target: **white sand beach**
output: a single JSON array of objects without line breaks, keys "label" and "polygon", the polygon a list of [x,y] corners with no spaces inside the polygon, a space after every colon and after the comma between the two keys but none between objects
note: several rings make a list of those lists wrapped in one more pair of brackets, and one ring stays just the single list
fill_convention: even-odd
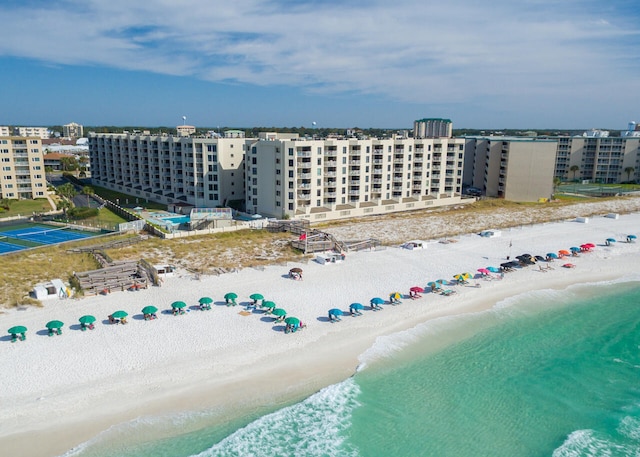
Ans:
[{"label": "white sand beach", "polygon": [[[309,393],[350,376],[358,368],[359,358],[378,338],[439,317],[488,309],[503,299],[532,290],[550,288],[562,289],[572,284],[638,278],[635,267],[639,258],[640,243],[626,243],[626,237],[640,228],[640,214],[634,212],[616,219],[598,216],[583,224],[573,220],[504,230],[501,237],[487,238],[472,234],[460,236],[448,244],[430,240],[425,250],[409,250],[396,247],[348,254],[344,263],[323,265],[313,262],[255,269],[196,279],[185,271],[165,280],[161,287],[79,299],[46,301],[44,307],[10,310],[0,316],[0,372],[0,405],[0,447],[5,455],[38,456],[59,456],[111,426],[144,416],[217,408],[222,415],[248,404],[270,404]],[[469,284],[449,287],[457,292],[449,297],[426,292],[417,300],[408,299],[409,288],[440,279],[452,280],[454,275],[496,265],[523,253],[542,255],[590,242],[596,244],[594,251],[548,264],[554,268],[543,272],[535,265],[505,274],[503,280],[471,280]],[[287,335],[263,313],[240,314],[252,293],[259,293],[308,325],[306,329]],[[406,294],[402,304],[374,312],[367,308],[372,297],[388,298],[394,290]],[[16,324],[28,327],[27,340],[10,343],[6,330]],[[113,325],[102,322],[117,309],[130,313],[128,325]],[[177,299],[193,308],[181,317],[163,313]],[[78,317],[90,313],[98,318],[95,330],[79,331]],[[64,322],[63,335],[48,337],[44,325],[54,318]],[[143,321],[140,310],[149,304],[159,307],[158,320]],[[329,323],[326,318],[329,308],[341,308],[345,313],[340,323]],[[210,311],[195,310],[199,297],[211,296],[215,303]],[[361,317],[348,316],[348,306],[357,301],[366,306]],[[223,306],[225,293],[237,292],[239,307]],[[288,279],[287,273],[292,266],[304,269],[303,281]],[[566,261],[575,264],[575,268],[561,268]],[[605,246],[607,237],[618,241]]]}]

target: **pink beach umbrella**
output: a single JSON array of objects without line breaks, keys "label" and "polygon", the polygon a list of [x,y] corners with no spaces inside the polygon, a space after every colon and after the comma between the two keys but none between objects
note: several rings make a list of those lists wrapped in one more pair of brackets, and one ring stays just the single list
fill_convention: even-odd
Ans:
[{"label": "pink beach umbrella", "polygon": [[489,275],[490,273],[488,269],[484,268],[479,268],[477,271],[483,275]]}]

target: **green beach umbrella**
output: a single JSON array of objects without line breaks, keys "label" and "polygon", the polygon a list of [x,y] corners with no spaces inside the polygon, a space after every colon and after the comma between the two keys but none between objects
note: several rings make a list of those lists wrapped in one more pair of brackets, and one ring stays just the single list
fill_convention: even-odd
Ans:
[{"label": "green beach umbrella", "polygon": [[185,302],[179,301],[175,301],[177,302],[173,302],[171,305],[172,308],[181,309],[186,307],[187,306]]},{"label": "green beach umbrella", "polygon": [[272,309],[276,308],[276,304],[272,301],[265,301],[262,306],[263,308],[267,308]]},{"label": "green beach umbrella", "polygon": [[225,294],[224,299],[227,300],[234,300],[238,298],[238,296],[237,294],[233,292],[228,292],[230,293]]},{"label": "green beach umbrella", "polygon": [[47,329],[58,329],[62,327],[63,327],[64,323],[60,321],[56,320],[54,320],[47,323],[46,326]]},{"label": "green beach umbrella", "polygon": [[129,314],[122,310],[121,310],[114,312],[112,315],[112,317],[120,319],[125,318],[128,316],[128,315]]},{"label": "green beach umbrella", "polygon": [[262,300],[264,299],[263,295],[258,293],[251,294],[249,298],[256,301],[258,300]]},{"label": "green beach umbrella", "polygon": [[294,317],[287,317],[284,322],[287,324],[292,325],[297,325],[301,322],[300,321],[298,318]]},{"label": "green beach umbrella", "polygon": [[24,326],[14,326],[8,330],[8,333],[13,334],[27,333],[27,328]]},{"label": "green beach umbrella", "polygon": [[209,304],[213,303],[213,299],[209,297],[201,297],[199,301],[200,304]]},{"label": "green beach umbrella", "polygon": [[81,324],[90,324],[96,321],[96,319],[94,316],[90,315],[86,315],[81,317],[80,316],[79,320]]},{"label": "green beach umbrella", "polygon": [[285,310],[280,308],[275,308],[274,310],[273,308],[272,314],[279,317],[284,316],[287,314]]},{"label": "green beach umbrella", "polygon": [[140,311],[144,314],[154,314],[159,310],[154,306],[146,306]]}]

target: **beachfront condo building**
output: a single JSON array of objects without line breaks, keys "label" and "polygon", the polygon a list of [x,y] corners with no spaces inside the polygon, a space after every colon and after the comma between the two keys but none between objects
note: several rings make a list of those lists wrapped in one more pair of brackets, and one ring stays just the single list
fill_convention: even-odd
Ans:
[{"label": "beachfront condo building", "polygon": [[30,137],[0,136],[0,199],[26,199],[45,198],[47,190],[42,144],[40,137]]},{"label": "beachfront condo building", "polygon": [[450,119],[434,118],[426,118],[414,121],[414,130],[413,134],[414,138],[452,138],[452,122]]},{"label": "beachfront condo building", "polygon": [[357,139],[353,138],[335,139],[301,139],[290,136],[286,138],[277,134],[265,134],[251,145],[245,159],[246,191],[246,212],[272,217],[304,219],[314,222],[427,208],[458,203],[461,198],[464,146],[464,139],[443,138],[419,139],[400,137],[385,139]]},{"label": "beachfront condo building", "polygon": [[626,136],[622,137],[557,137],[557,151],[555,175],[563,181],[573,180],[588,181],[596,183],[607,183],[612,184],[640,180],[640,137],[634,136]]},{"label": "beachfront condo building", "polygon": [[215,138],[174,136],[165,134],[157,135],[123,133],[119,134],[102,134],[90,133],[89,138],[90,162],[92,173],[92,182],[96,185],[129,194],[137,197],[167,204],[186,203],[198,207],[209,207],[226,206],[231,200],[244,200],[243,162],[248,140],[241,138]]},{"label": "beachfront condo building", "polygon": [[465,153],[464,180],[465,184],[481,189],[486,196],[521,202],[533,202],[550,198],[553,193],[557,143],[556,139],[509,138],[503,137],[468,137],[465,141]]}]

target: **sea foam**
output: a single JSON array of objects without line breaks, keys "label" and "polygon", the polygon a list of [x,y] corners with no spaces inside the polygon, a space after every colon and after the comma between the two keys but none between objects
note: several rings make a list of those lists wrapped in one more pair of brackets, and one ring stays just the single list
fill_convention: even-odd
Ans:
[{"label": "sea foam", "polygon": [[230,456],[243,456],[252,455],[259,456],[312,455],[357,457],[358,453],[356,449],[344,449],[345,431],[349,428],[352,413],[359,405],[357,398],[361,390],[354,379],[352,378],[325,388],[301,402],[262,417],[240,429],[205,451],[197,455],[197,457]]}]

